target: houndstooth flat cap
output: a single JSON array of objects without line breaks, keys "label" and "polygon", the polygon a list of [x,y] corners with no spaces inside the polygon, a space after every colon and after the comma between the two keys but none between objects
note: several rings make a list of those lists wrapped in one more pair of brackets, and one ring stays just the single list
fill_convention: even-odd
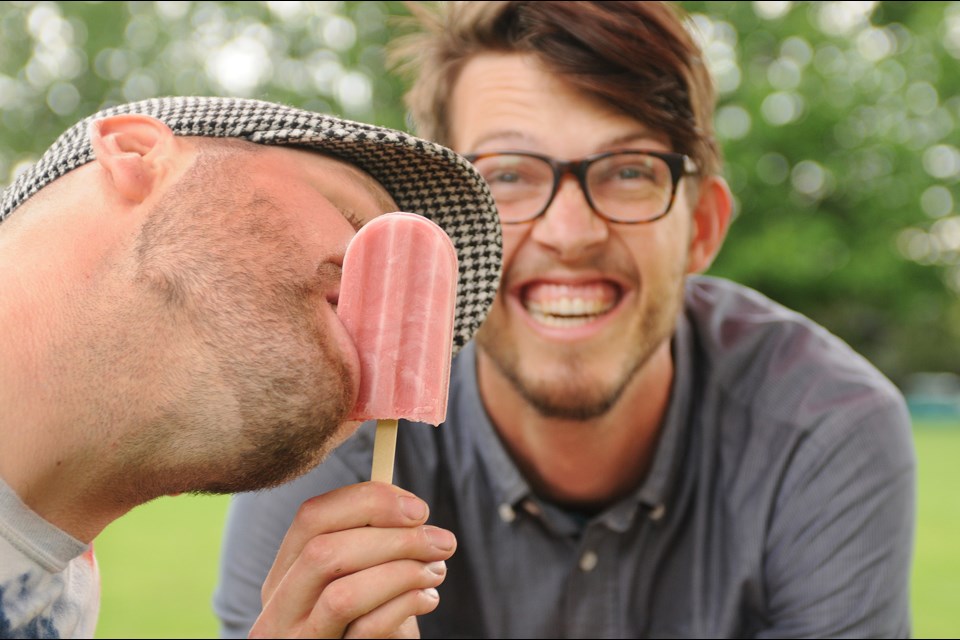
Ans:
[{"label": "houndstooth flat cap", "polygon": [[495,206],[486,184],[470,163],[446,147],[397,131],[263,101],[244,99],[208,97],[165,97],[112,107],[88,117],[63,133],[35,164],[19,176],[0,196],[0,222],[45,185],[95,158],[88,137],[89,122],[106,116],[135,113],[150,115],[166,123],[176,135],[243,139],[264,145],[289,145],[316,149],[355,164],[379,181],[402,210],[423,215],[440,225],[452,239],[459,259],[459,279],[453,343],[454,354],[471,339],[488,312],[498,285],[501,267],[501,231]]}]

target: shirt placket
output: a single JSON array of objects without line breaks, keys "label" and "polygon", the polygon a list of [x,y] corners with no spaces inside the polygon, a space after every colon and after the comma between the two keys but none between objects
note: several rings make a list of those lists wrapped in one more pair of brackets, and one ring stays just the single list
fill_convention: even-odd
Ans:
[{"label": "shirt placket", "polygon": [[576,566],[572,569],[565,596],[564,619],[565,636],[571,638],[610,638],[622,636],[619,588],[619,563],[617,559],[618,539],[619,534],[600,524],[594,523],[584,532],[577,549]]}]

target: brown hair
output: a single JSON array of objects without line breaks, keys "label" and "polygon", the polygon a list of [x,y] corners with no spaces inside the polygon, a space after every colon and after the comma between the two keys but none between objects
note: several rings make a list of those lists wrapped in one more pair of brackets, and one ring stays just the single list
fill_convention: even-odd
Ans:
[{"label": "brown hair", "polygon": [[667,3],[632,1],[576,2],[556,1],[436,2],[432,11],[422,3],[407,2],[421,30],[398,39],[390,50],[390,62],[414,77],[406,98],[417,134],[449,146],[452,142],[448,114],[451,91],[461,69],[473,56],[486,52],[535,54],[544,65],[579,90],[665,135],[674,150],[691,156],[702,174],[718,174],[722,159],[712,128],[715,92],[700,49],[685,26],[682,11]]}]

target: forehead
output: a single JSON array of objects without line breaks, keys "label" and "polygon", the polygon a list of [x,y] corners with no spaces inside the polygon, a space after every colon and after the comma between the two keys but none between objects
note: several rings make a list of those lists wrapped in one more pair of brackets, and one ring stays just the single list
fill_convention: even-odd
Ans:
[{"label": "forehead", "polygon": [[564,157],[575,157],[623,146],[639,146],[645,148],[666,150],[665,139],[636,119],[585,93],[563,78],[553,73],[533,54],[517,54],[486,53],[475,56],[464,66],[454,86],[451,104],[451,119],[454,125],[455,148],[460,152],[513,148],[541,151]]}]

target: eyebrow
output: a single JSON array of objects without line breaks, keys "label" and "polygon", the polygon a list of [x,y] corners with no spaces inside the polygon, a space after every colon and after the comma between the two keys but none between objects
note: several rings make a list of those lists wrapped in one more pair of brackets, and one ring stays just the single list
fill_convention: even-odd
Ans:
[{"label": "eyebrow", "polygon": [[[500,141],[507,143],[514,141],[535,143],[536,141],[524,132],[516,130],[501,130],[492,132],[484,136],[477,140],[474,146],[474,150],[486,144]],[[609,148],[641,140],[645,140],[662,142],[659,138],[649,131],[645,129],[641,129],[632,131],[605,141],[600,144],[597,148]]]},{"label": "eyebrow", "polygon": [[494,131],[486,135],[485,135],[475,142],[473,148],[475,149],[490,142],[503,140],[504,141],[516,139],[517,140],[528,140],[529,136],[520,131],[514,130],[502,130],[498,131]]},{"label": "eyebrow", "polygon": [[610,139],[601,146],[606,147],[611,147],[640,140],[645,140],[659,142],[663,142],[661,140],[649,132],[644,130],[627,134]]}]

